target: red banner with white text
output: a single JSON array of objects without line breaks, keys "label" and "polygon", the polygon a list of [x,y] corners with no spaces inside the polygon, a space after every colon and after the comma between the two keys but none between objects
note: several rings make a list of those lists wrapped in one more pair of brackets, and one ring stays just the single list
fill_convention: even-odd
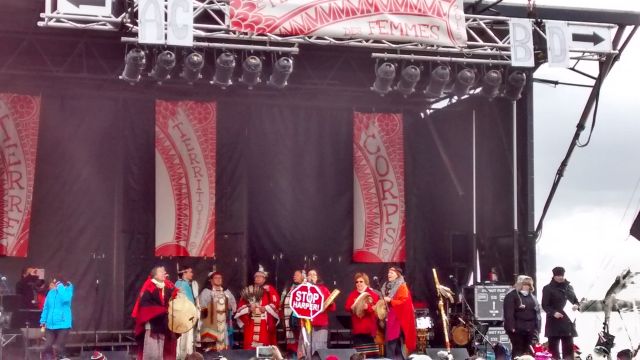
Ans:
[{"label": "red banner with white text", "polygon": [[215,226],[216,132],[216,104],[190,101],[171,102],[157,100],[156,106],[155,148],[156,156],[156,241],[155,256],[179,256],[214,257]]},{"label": "red banner with white text", "polygon": [[40,98],[35,96],[0,93],[0,140],[2,148],[2,156],[0,164],[0,185],[2,189],[2,200],[0,216],[2,227],[2,231],[0,239],[0,256],[26,257],[28,252],[29,233],[36,159],[40,111]]},{"label": "red banner with white text", "polygon": [[444,46],[465,46],[467,41],[465,19],[462,0],[231,0],[230,15],[230,25],[233,30],[259,34],[324,36],[336,38],[352,38],[412,42]]},{"label": "red banner with white text", "polygon": [[374,113],[356,113],[354,115],[353,161],[354,165],[354,245],[353,260],[357,262],[405,262],[405,228],[404,162],[403,123],[402,114]]}]

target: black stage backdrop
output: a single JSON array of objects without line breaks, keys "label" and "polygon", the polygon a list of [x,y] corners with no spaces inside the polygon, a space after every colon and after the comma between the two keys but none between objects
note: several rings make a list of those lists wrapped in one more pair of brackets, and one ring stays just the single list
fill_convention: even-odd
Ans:
[{"label": "black stage backdrop", "polygon": [[[42,105],[29,254],[27,259],[0,259],[3,271],[15,282],[23,265],[32,264],[46,268],[49,273],[64,272],[76,285],[74,308],[76,330],[131,328],[130,312],[138,289],[153,264],[166,264],[174,280],[177,262],[195,266],[201,285],[214,262],[225,275],[228,285],[237,293],[261,263],[265,266],[280,289],[289,281],[293,269],[308,266],[317,267],[329,288],[340,288],[344,294],[337,300],[341,313],[347,293],[352,289],[352,273],[363,270],[384,279],[386,265],[351,263],[353,221],[352,108],[319,104],[287,104],[286,100],[244,103],[241,98],[225,96],[218,99],[217,170],[217,259],[154,258],[154,94],[101,94],[93,92],[43,90]],[[478,233],[484,275],[488,266],[499,266],[502,278],[510,280],[513,272],[512,217],[511,102],[470,98],[423,117],[418,112],[404,111],[407,236],[406,276],[416,299],[435,305],[431,268],[436,266],[443,280],[454,274],[461,280],[470,268],[470,243],[472,224],[472,118],[474,109],[477,117]],[[527,228],[529,191],[523,178],[528,175],[526,105],[519,106],[520,200],[519,218],[521,228]],[[533,271],[534,252],[524,253],[525,271]]]}]

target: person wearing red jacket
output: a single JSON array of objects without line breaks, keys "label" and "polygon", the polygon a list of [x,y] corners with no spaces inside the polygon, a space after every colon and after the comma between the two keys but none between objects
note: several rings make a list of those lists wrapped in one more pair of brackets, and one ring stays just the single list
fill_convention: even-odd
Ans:
[{"label": "person wearing red jacket", "polygon": [[[299,353],[300,357],[306,355],[309,360],[318,349],[327,349],[329,319],[328,312],[336,310],[336,305],[334,301],[327,307],[325,303],[325,309],[311,320],[311,334],[306,334],[308,337],[305,342],[304,335],[299,343],[300,344]],[[307,281],[319,288],[323,295],[325,300],[330,296],[330,292],[320,279],[317,270],[312,269],[307,272]]]},{"label": "person wearing red jacket", "polygon": [[177,295],[178,290],[172,282],[166,279],[167,275],[165,268],[162,266],[157,266],[153,268],[149,277],[144,283],[141,289],[133,309],[132,316],[135,320],[134,334],[139,344],[137,358],[138,360],[147,359],[175,359],[177,346],[175,334],[168,329],[168,313],[169,301]]},{"label": "person wearing red jacket", "polygon": [[238,324],[243,330],[243,349],[254,349],[259,346],[277,345],[277,330],[276,325],[280,321],[279,310],[280,298],[276,290],[273,286],[266,284],[267,273],[261,265],[258,270],[254,275],[254,284],[246,287],[242,290],[240,299],[235,317]]},{"label": "person wearing red jacket", "polygon": [[354,276],[355,284],[355,288],[349,295],[346,301],[345,310],[351,313],[352,327],[352,339],[354,347],[366,344],[373,344],[377,329],[377,318],[374,308],[379,299],[378,294],[369,287],[369,278],[367,274],[358,272]]},{"label": "person wearing red jacket", "polygon": [[382,293],[388,308],[388,312],[386,322],[385,339],[386,343],[386,357],[392,359],[404,359],[402,345],[406,345],[406,353],[410,354],[415,351],[417,339],[413,301],[408,287],[404,279],[401,268],[397,266],[392,266],[389,270],[387,275],[388,281],[383,284],[382,289]]}]

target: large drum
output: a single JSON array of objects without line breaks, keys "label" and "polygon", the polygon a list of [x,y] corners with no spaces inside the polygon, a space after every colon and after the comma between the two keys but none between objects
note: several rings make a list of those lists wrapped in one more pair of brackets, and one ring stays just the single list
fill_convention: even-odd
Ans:
[{"label": "large drum", "polygon": [[472,337],[472,332],[470,328],[465,325],[459,324],[461,325],[454,326],[451,331],[451,336],[453,343],[459,346],[466,346],[471,341]]},{"label": "large drum", "polygon": [[169,302],[168,315],[168,326],[171,331],[175,333],[182,334],[187,332],[194,328],[200,316],[199,312],[194,304],[182,293],[178,293],[176,297]]}]

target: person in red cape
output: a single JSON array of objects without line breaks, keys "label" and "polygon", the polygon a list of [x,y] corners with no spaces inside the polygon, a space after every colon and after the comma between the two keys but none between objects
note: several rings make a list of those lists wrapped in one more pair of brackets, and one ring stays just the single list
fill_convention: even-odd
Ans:
[{"label": "person in red cape", "polygon": [[246,287],[241,291],[241,297],[235,317],[239,327],[243,328],[243,349],[254,349],[259,346],[277,345],[277,330],[276,326],[279,321],[279,310],[280,298],[277,291],[273,286],[266,284],[267,274],[260,265],[258,270],[254,275],[254,284]]},{"label": "person in red cape", "polygon": [[352,327],[351,331],[353,344],[356,347],[367,344],[373,344],[377,331],[377,317],[375,311],[375,304],[379,301],[379,296],[374,290],[369,287],[369,278],[367,274],[358,272],[354,275],[355,289],[351,292],[347,298],[345,306],[345,310],[351,313]]},{"label": "person in red cape", "polygon": [[388,312],[386,322],[385,338],[386,344],[386,357],[393,359],[404,359],[402,348],[403,342],[406,347],[407,354],[414,352],[416,348],[417,337],[413,301],[409,289],[404,279],[401,268],[393,265],[389,270],[387,275],[388,281],[384,283],[381,290],[388,307]]},{"label": "person in red cape", "polygon": [[134,334],[139,344],[137,358],[139,360],[149,360],[176,359],[176,335],[168,329],[168,311],[169,301],[176,296],[178,290],[171,281],[166,279],[167,275],[164,266],[157,266],[152,269],[150,276],[145,282],[142,287],[132,313],[132,316],[135,320]]}]

